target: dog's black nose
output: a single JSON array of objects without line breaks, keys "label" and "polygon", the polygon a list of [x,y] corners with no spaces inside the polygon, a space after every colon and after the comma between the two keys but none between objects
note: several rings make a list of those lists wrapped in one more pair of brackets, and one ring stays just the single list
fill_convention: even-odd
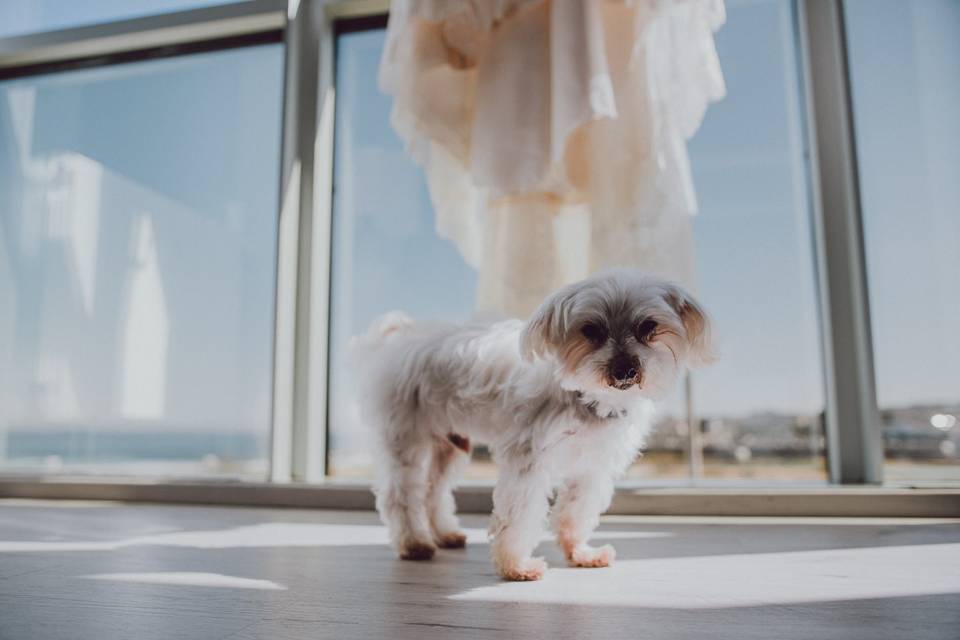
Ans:
[{"label": "dog's black nose", "polygon": [[632,380],[636,378],[638,373],[638,362],[633,357],[618,357],[611,362],[609,371],[611,376],[614,380],[621,381]]}]

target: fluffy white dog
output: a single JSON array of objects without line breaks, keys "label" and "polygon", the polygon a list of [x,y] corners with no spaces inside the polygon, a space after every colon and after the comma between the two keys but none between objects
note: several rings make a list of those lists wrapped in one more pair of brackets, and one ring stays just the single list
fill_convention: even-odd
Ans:
[{"label": "fluffy white dog", "polygon": [[667,392],[687,365],[694,366],[711,360],[708,319],[701,307],[680,287],[632,270],[615,270],[564,287],[548,298],[527,323],[508,321],[488,326],[421,326],[396,313],[383,318],[365,341],[365,411],[380,437],[376,505],[401,559],[430,559],[438,547],[463,547],[466,537],[459,528],[452,491],[460,467],[468,460],[471,439],[488,444],[499,467],[490,532],[493,562],[500,576],[510,580],[538,580],[547,568],[543,559],[530,557],[542,535],[548,512],[557,540],[571,566],[605,567],[615,559],[612,546],[589,547],[588,539],[611,500],[615,480],[634,460],[652,423],[653,402]]}]

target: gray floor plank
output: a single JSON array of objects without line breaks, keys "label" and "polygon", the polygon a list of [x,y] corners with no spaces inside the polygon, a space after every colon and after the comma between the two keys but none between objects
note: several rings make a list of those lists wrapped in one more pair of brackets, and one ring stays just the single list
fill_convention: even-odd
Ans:
[{"label": "gray floor plank", "polygon": [[514,584],[498,581],[489,562],[482,516],[465,517],[471,543],[466,550],[441,552],[432,563],[395,561],[375,514],[280,509],[22,501],[0,501],[0,640],[152,638],[219,639],[428,638],[870,638],[958,639],[960,626],[960,520],[606,518],[597,538],[618,547],[618,561],[612,569],[566,569],[553,543],[545,542],[539,550],[554,567],[540,584]]}]

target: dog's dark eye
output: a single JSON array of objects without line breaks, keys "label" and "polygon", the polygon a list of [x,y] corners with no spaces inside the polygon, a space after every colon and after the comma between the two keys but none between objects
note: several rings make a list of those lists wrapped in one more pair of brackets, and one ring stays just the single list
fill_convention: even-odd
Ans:
[{"label": "dog's dark eye", "polygon": [[607,335],[606,329],[600,325],[592,323],[589,323],[582,326],[580,331],[587,340],[596,345],[602,344],[606,341]]},{"label": "dog's dark eye", "polygon": [[658,324],[656,321],[648,319],[639,324],[636,330],[636,337],[641,342],[649,342],[655,335],[658,328]]}]

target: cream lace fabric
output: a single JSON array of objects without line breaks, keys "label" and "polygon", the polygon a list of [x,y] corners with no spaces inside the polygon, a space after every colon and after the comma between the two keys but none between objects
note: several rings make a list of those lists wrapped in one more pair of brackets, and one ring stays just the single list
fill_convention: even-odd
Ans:
[{"label": "cream lace fabric", "polygon": [[634,265],[693,285],[691,218],[697,207],[685,143],[698,128],[709,103],[724,97],[725,87],[712,36],[725,20],[723,0],[393,0],[379,80],[382,89],[394,97],[392,124],[425,171],[435,211],[437,232],[455,243],[465,260],[480,273],[476,309],[523,317],[529,314],[550,290],[608,266]]}]

